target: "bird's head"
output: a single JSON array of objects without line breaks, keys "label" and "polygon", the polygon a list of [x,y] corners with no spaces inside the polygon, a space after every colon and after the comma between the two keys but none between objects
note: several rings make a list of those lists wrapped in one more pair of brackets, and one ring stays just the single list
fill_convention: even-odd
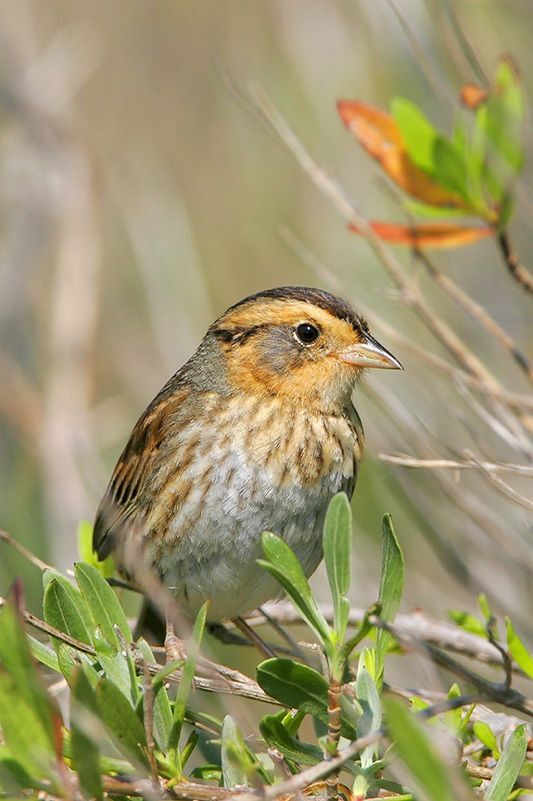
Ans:
[{"label": "bird's head", "polygon": [[282,396],[325,408],[340,407],[345,404],[361,372],[367,368],[402,369],[398,360],[370,335],[367,323],[343,300],[321,290],[303,287],[280,287],[253,295],[231,307],[210,327],[207,337],[216,340],[229,386],[233,389],[250,393]]}]

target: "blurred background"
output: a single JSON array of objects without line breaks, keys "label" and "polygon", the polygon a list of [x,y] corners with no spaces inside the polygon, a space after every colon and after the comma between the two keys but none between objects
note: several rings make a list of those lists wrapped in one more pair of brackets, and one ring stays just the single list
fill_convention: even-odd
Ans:
[{"label": "blurred background", "polygon": [[[242,0],[92,2],[8,0],[0,3],[0,526],[32,551],[64,570],[77,558],[76,530],[80,519],[91,519],[133,423],[164,382],[192,353],[209,323],[234,301],[264,288],[289,283],[321,286],[344,295],[368,316],[376,334],[404,364],[405,372],[370,375],[356,392],[356,404],[366,428],[367,452],[354,501],[354,605],[367,606],[377,595],[382,514],[391,511],[407,559],[406,611],[416,606],[441,617],[449,607],[473,608],[477,592],[486,592],[496,611],[511,614],[523,636],[531,635],[532,549],[531,504],[525,500],[527,474],[494,474],[485,469],[412,469],[383,460],[379,455],[399,452],[421,459],[463,460],[466,449],[477,461],[530,465],[531,402],[525,377],[504,349],[438,287],[406,250],[393,250],[408,285],[419,287],[427,304],[494,375],[506,398],[501,404],[453,371],[457,365],[412,309],[365,241],[349,233],[343,220],[260,118],[247,94],[250,86],[261,86],[318,163],[341,184],[356,206],[372,219],[402,219],[398,204],[366,154],[357,146],[336,115],[336,98],[356,98],[387,107],[392,96],[409,96],[444,130],[450,132],[460,86],[478,79],[476,59],[490,75],[501,52],[511,52],[520,63],[529,93],[533,72],[529,0],[439,0],[392,2],[385,0]],[[529,298],[506,272],[493,241],[431,256],[436,265],[486,308],[523,351],[531,350]],[[37,570],[0,542],[0,590],[4,594],[16,575],[23,575],[28,605],[38,608],[41,586]],[[526,263],[531,235],[531,158],[520,187],[511,237]],[[313,582],[325,598],[320,570]],[[440,366],[427,360],[427,352],[437,354]]]}]

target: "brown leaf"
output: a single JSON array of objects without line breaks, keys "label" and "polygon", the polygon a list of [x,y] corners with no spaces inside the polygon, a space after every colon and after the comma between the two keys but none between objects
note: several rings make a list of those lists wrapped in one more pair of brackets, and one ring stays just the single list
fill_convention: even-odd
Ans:
[{"label": "brown leaf", "polygon": [[407,193],[429,205],[451,208],[466,208],[463,199],[457,194],[439,185],[411,161],[404,144],[400,130],[392,116],[380,108],[358,101],[339,100],[337,106],[341,119],[365,150],[377,161],[392,180]]},{"label": "brown leaf", "polygon": [[479,105],[487,100],[488,96],[488,91],[474,84],[468,84],[463,86],[460,93],[460,100],[463,106],[471,110],[475,110]]},{"label": "brown leaf", "polygon": [[[369,225],[378,238],[388,243],[414,247],[442,248],[452,248],[470,244],[491,234],[493,230],[488,226],[472,226],[457,224],[439,223],[408,225],[396,223],[373,221]],[[361,234],[364,232],[352,223],[348,229],[355,233]]]}]

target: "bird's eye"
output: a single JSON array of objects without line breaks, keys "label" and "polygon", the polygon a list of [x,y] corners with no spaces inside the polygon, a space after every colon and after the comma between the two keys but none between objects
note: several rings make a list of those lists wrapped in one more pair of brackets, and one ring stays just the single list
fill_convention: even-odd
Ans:
[{"label": "bird's eye", "polygon": [[305,345],[309,345],[316,341],[319,335],[319,331],[316,326],[309,323],[301,323],[296,327],[295,331],[296,337],[298,341]]}]

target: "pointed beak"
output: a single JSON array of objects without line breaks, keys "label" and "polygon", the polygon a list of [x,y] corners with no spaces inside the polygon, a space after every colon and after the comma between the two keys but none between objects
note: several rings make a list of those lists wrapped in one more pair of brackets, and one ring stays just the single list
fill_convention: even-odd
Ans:
[{"label": "pointed beak", "polygon": [[385,348],[376,340],[371,336],[366,333],[363,341],[347,348],[338,354],[339,358],[346,363],[363,368],[399,369],[403,369],[401,363]]}]

